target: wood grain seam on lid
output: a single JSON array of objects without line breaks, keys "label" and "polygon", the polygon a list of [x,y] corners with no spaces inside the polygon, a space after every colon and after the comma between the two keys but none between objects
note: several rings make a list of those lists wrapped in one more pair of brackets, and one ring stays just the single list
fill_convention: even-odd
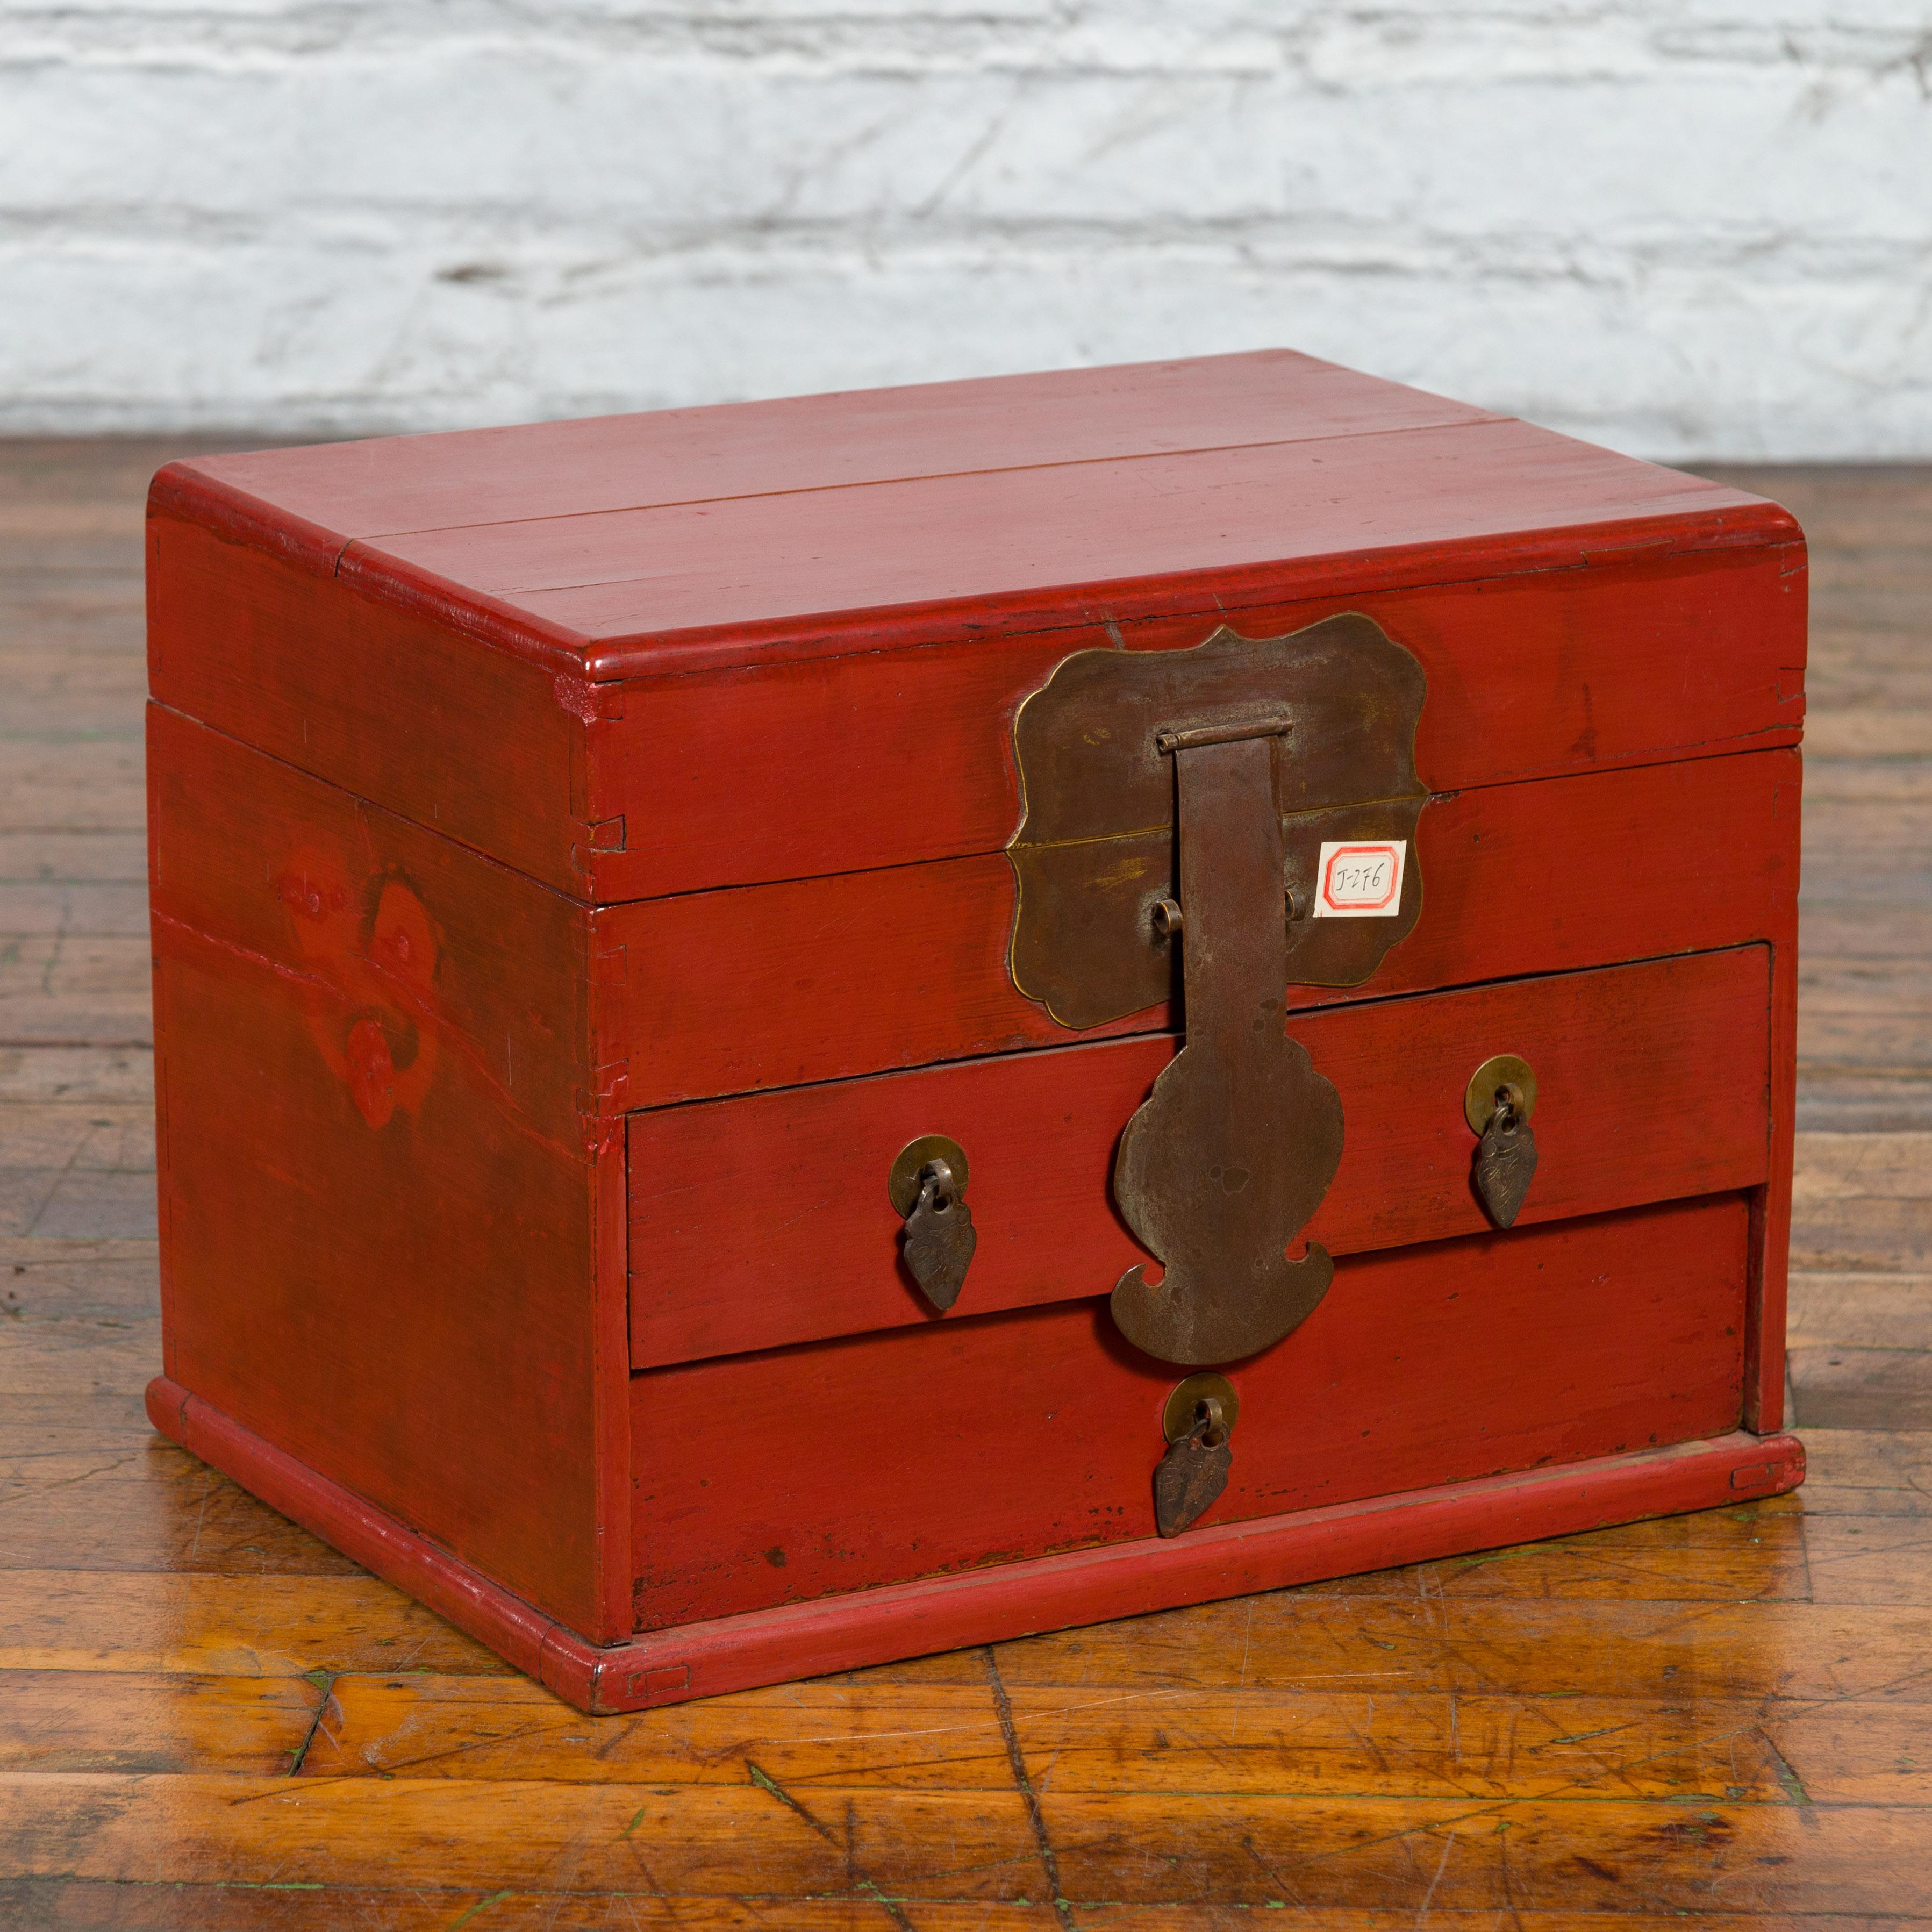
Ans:
[{"label": "wood grain seam on lid", "polygon": [[[1371,426],[1332,422],[1299,439],[1380,432],[1372,426],[1375,404],[1398,429],[1510,418],[1285,348],[658,410],[290,448],[212,452],[191,460],[199,472],[238,491],[262,496],[264,471],[292,493],[292,505],[334,502],[334,512],[293,510],[318,527],[341,528],[352,538],[484,526],[494,520],[457,511],[431,524],[384,521],[388,494],[446,493],[453,470],[472,478],[493,469],[485,498],[508,473],[566,466],[592,473],[591,490],[624,487],[610,476],[613,443],[675,476],[680,470],[747,471],[797,459],[802,448],[823,452],[820,482],[802,488],[972,472],[970,446],[1040,448],[1042,463],[1239,446],[1251,439],[1223,421],[1237,392],[1243,405],[1264,415],[1321,418],[1325,392],[1336,388]],[[349,500],[367,494],[342,482],[346,466],[364,484],[378,467],[394,473],[374,504],[348,514]],[[741,433],[782,424],[790,431],[760,451],[746,447]],[[655,501],[714,501],[758,491],[704,490]],[[1084,407],[1107,427],[1096,439],[1090,418],[1065,420],[1065,411]],[[866,473],[868,460],[908,466],[882,474]],[[1278,388],[1283,374],[1308,394],[1285,394]],[[1204,421],[1224,434],[1203,435],[1190,424]],[[590,514],[633,506],[590,502]],[[701,426],[694,447],[678,447]]]},{"label": "wood grain seam on lid", "polygon": [[[371,544],[382,539],[476,530],[512,529],[530,524],[562,524],[596,517],[797,496],[818,496],[911,484],[1122,464],[1327,442],[1360,442],[1392,436],[1411,436],[1481,425],[1522,422],[1520,418],[1497,412],[1478,412],[1457,422],[1407,424],[1349,432],[1345,437],[1330,431],[1304,436],[1269,436],[1022,463],[994,463],[965,467],[913,470],[901,472],[765,490],[747,489],[690,496],[670,496],[520,518],[496,518],[358,531],[347,542]],[[1712,493],[1737,495],[1726,486],[1709,482],[1706,486]]]},{"label": "wood grain seam on lid", "polygon": [[[1496,432],[1522,432],[1503,443],[1510,481],[1528,454],[1609,462],[1619,485],[1580,506],[1552,506],[1546,518],[1542,498],[1503,502],[1494,522],[1420,539],[1442,549],[1471,543],[1506,542],[1549,531],[1612,527],[1639,518],[1666,522],[1706,514],[1719,506],[1738,511],[1761,510],[1763,500],[1706,479],[1622,458],[1508,416],[1400,429],[1259,440],[1042,463],[986,465],[976,469],[516,518],[493,518],[440,529],[392,533],[395,539],[562,529],[602,520],[641,533],[680,510],[786,501],[802,503],[870,490],[880,493],[876,500],[926,502],[932,486],[1052,476],[1061,472],[1095,472],[1117,478],[1142,476],[1150,466],[1164,466],[1188,485],[1176,494],[1190,502],[1202,494],[1199,483],[1227,493],[1232,502],[1267,500],[1271,518],[1277,493],[1293,482],[1307,487],[1315,483],[1312,473],[1274,471],[1198,478],[1192,466],[1207,458],[1297,452],[1306,458],[1305,472],[1322,470],[1330,463],[1358,456],[1365,446],[1403,438],[1435,454],[1445,445],[1460,462],[1464,456],[1496,460]],[[488,590],[499,595],[523,596],[655,581],[662,571],[632,566],[604,569],[601,574],[539,575],[490,582]],[[1351,546],[1276,550],[1265,544],[1253,556],[1222,559],[1197,569],[1245,568],[1261,562],[1312,562],[1338,554],[1370,555],[1403,546],[1404,538],[1356,550]],[[1390,494],[1371,486],[1388,466],[1366,479],[1359,476],[1322,478],[1322,488],[1339,487],[1352,500],[1327,497],[1328,506],[1371,512]],[[435,572],[438,566],[419,553],[382,548],[365,535],[352,540],[365,554]],[[1143,514],[1144,501],[1111,504],[1096,493],[1084,493],[1080,502],[1103,517]],[[934,597],[892,597],[892,608],[903,604],[952,602],[988,595],[983,589],[949,590]],[[1184,568],[1164,562],[1146,572],[1082,580],[1137,582],[1144,576],[1178,577]],[[940,500],[940,512],[956,516],[972,499]],[[1574,490],[1575,478],[1564,476],[1545,483],[1544,490]],[[767,544],[789,534],[782,525],[761,537]],[[1055,580],[1040,579],[1032,588],[1053,587]],[[836,527],[865,527],[861,518]]]}]

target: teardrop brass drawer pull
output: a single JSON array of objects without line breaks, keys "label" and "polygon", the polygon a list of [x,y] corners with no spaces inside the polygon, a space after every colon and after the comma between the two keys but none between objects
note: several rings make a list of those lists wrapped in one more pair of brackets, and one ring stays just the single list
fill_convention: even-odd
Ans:
[{"label": "teardrop brass drawer pull", "polygon": [[1232,1468],[1232,1435],[1240,1407],[1239,1395],[1226,1377],[1207,1372],[1189,1376],[1172,1390],[1163,1408],[1162,1426],[1170,1447],[1156,1470],[1154,1484],[1157,1532],[1164,1538],[1177,1535],[1191,1526],[1223,1492]]},{"label": "teardrop brass drawer pull", "polygon": [[1536,1076],[1527,1062],[1514,1054],[1492,1055],[1472,1076],[1465,1094],[1465,1119],[1480,1137],[1474,1166],[1472,1183],[1486,1210],[1499,1228],[1510,1228],[1519,1215],[1536,1171],[1539,1154],[1528,1123],[1538,1097]]},{"label": "teardrop brass drawer pull", "polygon": [[908,1144],[896,1158],[888,1178],[888,1196],[904,1220],[903,1250],[908,1267],[927,1300],[941,1312],[950,1310],[959,1297],[977,1242],[970,1211],[962,1198],[969,1175],[968,1158],[958,1143],[944,1136],[922,1136]]}]

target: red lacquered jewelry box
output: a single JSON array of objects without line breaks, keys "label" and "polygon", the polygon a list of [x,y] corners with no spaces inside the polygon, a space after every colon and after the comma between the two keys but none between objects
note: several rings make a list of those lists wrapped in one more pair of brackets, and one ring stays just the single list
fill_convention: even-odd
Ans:
[{"label": "red lacquered jewelry box", "polygon": [[215,458],[162,470],[150,501],[150,762],[166,1366],[149,1393],[155,1426],[588,1709],[615,1710],[1777,1491],[1800,1479],[1801,1451],[1779,1429],[1791,1131],[1805,566],[1797,526],[1773,504],[1298,355],[1268,353]]}]

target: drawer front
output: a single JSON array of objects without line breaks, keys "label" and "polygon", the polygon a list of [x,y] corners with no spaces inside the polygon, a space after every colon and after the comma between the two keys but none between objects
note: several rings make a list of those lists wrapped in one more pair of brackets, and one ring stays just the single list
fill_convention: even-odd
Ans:
[{"label": "drawer front", "polygon": [[[646,1630],[1072,1548],[1153,1536],[1152,1473],[1164,1450],[1160,1412],[1180,1373],[1127,1348],[1113,1330],[1104,1301],[1087,1300],[660,1370],[632,1378],[638,1624]],[[1341,1259],[1326,1298],[1286,1342],[1230,1372],[1241,1402],[1227,1490],[1198,1520],[1210,1525],[1718,1435],[1738,1426],[1745,1312],[1749,1197],[1733,1193]]]},{"label": "drawer front", "polygon": [[[1161,1006],[1082,1032],[1063,1026],[1015,987],[1006,956],[1015,917],[1015,873],[1003,852],[606,908],[593,914],[599,1073],[617,1108],[640,1108],[1174,1027],[1178,1014]],[[1790,928],[1797,888],[1799,758],[1794,751],[1770,751],[1433,796],[1422,811],[1414,840],[1423,902],[1418,922],[1360,988],[1288,986],[1286,1003],[1294,1010],[1776,939]]]},{"label": "drawer front", "polygon": [[[634,1365],[641,1368],[937,1322],[904,1268],[886,1179],[895,1154],[918,1135],[944,1133],[965,1149],[977,1246],[950,1323],[989,1312],[1105,1294],[1126,1268],[1148,1259],[1116,1213],[1111,1180],[1119,1134],[1179,1044],[1166,1034],[640,1113],[629,1120],[631,1322]],[[1339,1257],[1476,1234],[1490,1225],[1470,1183],[1476,1140],[1462,1111],[1468,1077],[1492,1054],[1515,1053],[1530,1062],[1540,1084],[1533,1124],[1540,1160],[1516,1226],[1752,1186],[1767,1178],[1770,949],[1755,944],[1712,953],[1299,1013],[1289,1028],[1341,1096],[1345,1124],[1342,1166],[1306,1234]]]}]

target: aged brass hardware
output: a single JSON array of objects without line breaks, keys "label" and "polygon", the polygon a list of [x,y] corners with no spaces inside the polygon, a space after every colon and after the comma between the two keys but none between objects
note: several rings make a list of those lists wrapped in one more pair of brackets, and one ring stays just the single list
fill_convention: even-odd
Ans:
[{"label": "aged brass hardware", "polygon": [[1475,1189],[1491,1217],[1502,1229],[1510,1228],[1519,1214],[1538,1166],[1538,1150],[1528,1123],[1534,1100],[1534,1080],[1526,1064],[1508,1055],[1486,1064],[1471,1084],[1471,1094],[1490,1070],[1506,1061],[1505,1072],[1520,1070],[1522,1081],[1504,1078],[1485,1087],[1490,1096],[1490,1112],[1481,1129],[1472,1176]]},{"label": "aged brass hardware", "polygon": [[896,1158],[888,1176],[888,1196],[904,1221],[903,1251],[908,1268],[929,1302],[944,1313],[958,1300],[976,1245],[976,1233],[963,1196],[968,1175],[967,1157],[957,1143],[943,1136],[925,1136],[908,1144]]},{"label": "aged brass hardware", "polygon": [[1480,1136],[1484,1131],[1495,1112],[1497,1090],[1506,1083],[1518,1090],[1521,1118],[1526,1123],[1535,1109],[1538,1084],[1534,1071],[1525,1060],[1513,1054],[1498,1054],[1485,1060],[1471,1077],[1465,1094],[1465,1116],[1472,1131]]},{"label": "aged brass hardware", "polygon": [[1130,1228],[1166,1266],[1160,1284],[1150,1286],[1138,1264],[1122,1275],[1111,1298],[1114,1322],[1131,1343],[1158,1359],[1192,1365],[1239,1360],[1278,1341],[1310,1313],[1328,1287],[1334,1264],[1318,1245],[1290,1261],[1287,1244],[1312,1216],[1338,1167],[1342,1146],[1342,1108],[1336,1090],[1282,1028],[1287,949],[1282,824],[1271,801],[1278,728],[1270,723],[1246,737],[1224,726],[1206,742],[1176,747],[1181,862],[1189,910],[1182,945],[1187,1028],[1186,1045],[1157,1077],[1149,1099],[1126,1124],[1115,1165],[1114,1197]]},{"label": "aged brass hardware", "polygon": [[1154,1484],[1156,1528],[1162,1538],[1176,1536],[1194,1522],[1223,1493],[1231,1472],[1233,1414],[1216,1392],[1201,1392],[1195,1396],[1183,1433],[1170,1436],[1170,1446],[1155,1470]]},{"label": "aged brass hardware", "polygon": [[944,1313],[956,1303],[976,1245],[976,1233],[948,1164],[934,1160],[922,1170],[920,1192],[905,1222],[902,1244],[907,1263],[922,1291],[934,1307]]},{"label": "aged brass hardware", "polygon": [[[1367,616],[1348,614],[1286,636],[1251,639],[1222,626],[1191,650],[1074,652],[1022,704],[1013,728],[1025,811],[1008,848],[1018,894],[1008,963],[1016,986],[1068,1028],[1093,1028],[1179,997],[1187,1041],[1124,1130],[1114,1169],[1114,1197],[1130,1228],[1164,1264],[1157,1286],[1135,1266],[1114,1286],[1112,1312],[1124,1336],[1156,1358],[1189,1365],[1236,1360],[1278,1342],[1316,1306],[1333,1276],[1330,1259],[1318,1246],[1290,1261],[1286,1248],[1313,1214],[1340,1164],[1342,1134],[1340,1097],[1284,1028],[1288,986],[1359,984],[1414,925],[1423,890],[1412,843],[1426,796],[1412,754],[1426,683],[1420,664]],[[1324,845],[1332,863],[1359,844],[1394,846],[1399,895],[1352,916],[1309,917],[1310,910],[1357,910],[1345,901],[1316,897]]]},{"label": "aged brass hardware", "polygon": [[888,1173],[888,1194],[896,1213],[902,1219],[910,1213],[920,1192],[921,1171],[932,1161],[943,1161],[950,1167],[957,1191],[964,1192],[970,1176],[967,1154],[957,1142],[944,1135],[930,1134],[917,1136],[898,1153]]},{"label": "aged brass hardware", "polygon": [[1198,1419],[1197,1409],[1199,1401],[1210,1396],[1220,1403],[1223,1422],[1231,1432],[1238,1419],[1241,1401],[1234,1385],[1224,1376],[1212,1372],[1199,1372],[1186,1376],[1171,1390],[1162,1407],[1162,1423],[1164,1437],[1171,1444],[1190,1432]]},{"label": "aged brass hardware", "polygon": [[1257,722],[1248,721],[1197,728],[1160,730],[1155,735],[1156,749],[1165,755],[1179,750],[1258,736],[1286,734],[1293,728],[1289,720],[1283,718]]},{"label": "aged brass hardware", "polygon": [[1250,639],[1223,626],[1192,649],[1158,651],[1091,650],[1070,655],[1019,709],[1013,739],[1025,803],[1022,822],[1007,848],[1019,895],[1008,962],[1015,986],[1068,1028],[1090,1028],[1162,1003],[1174,991],[1174,948],[1151,917],[1156,902],[1187,904],[1196,886],[1178,886],[1177,787],[1171,762],[1237,734],[1292,732],[1292,751],[1270,765],[1271,802],[1282,826],[1286,884],[1294,905],[1283,983],[1346,986],[1364,981],[1412,926],[1421,907],[1422,880],[1412,844],[1396,917],[1310,918],[1323,842],[1412,840],[1426,796],[1412,753],[1426,685],[1420,664],[1367,616],[1348,614],[1283,637]]}]

